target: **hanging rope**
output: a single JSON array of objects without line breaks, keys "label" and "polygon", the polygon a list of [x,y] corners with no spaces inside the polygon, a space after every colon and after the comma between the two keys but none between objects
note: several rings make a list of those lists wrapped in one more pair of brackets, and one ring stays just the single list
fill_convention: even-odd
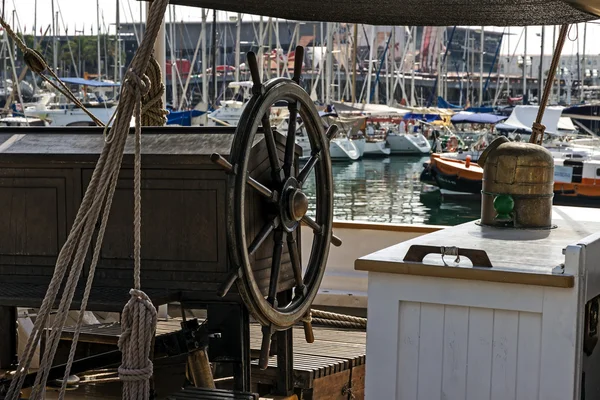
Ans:
[{"label": "hanging rope", "polygon": [[545,85],[543,94],[540,101],[536,120],[533,125],[530,139],[530,143],[542,145],[542,143],[546,127],[541,122],[552,90],[553,84],[564,44],[569,30],[569,25],[564,23],[561,27],[558,39],[552,60],[548,76]]},{"label": "hanging rope", "polygon": [[[9,400],[17,400],[26,375],[30,367],[37,343],[39,342],[62,283],[66,280],[57,312],[46,342],[46,346],[29,399],[37,400],[43,398],[47,379],[90,244],[98,220],[100,220],[88,276],[81,304],[81,312],[75,331],[59,399],[64,399],[67,378],[70,374],[84,313],[86,309],[116,187],[132,114],[136,115],[134,190],[135,195],[134,230],[135,239],[134,288],[130,293],[132,297],[124,309],[126,338],[122,344],[124,363],[120,369],[124,385],[124,399],[146,399],[147,382],[152,372],[149,354],[151,343],[156,327],[156,311],[145,294],[141,291],[140,272],[140,234],[141,218],[140,197],[141,175],[141,99],[150,92],[150,80],[144,74],[150,61],[153,47],[169,0],[153,0],[148,15],[146,34],[132,62],[121,91],[121,98],[115,120],[102,151],[68,237],[59,254],[51,281],[19,364],[5,398]],[[135,353],[135,359],[130,358]]]}]

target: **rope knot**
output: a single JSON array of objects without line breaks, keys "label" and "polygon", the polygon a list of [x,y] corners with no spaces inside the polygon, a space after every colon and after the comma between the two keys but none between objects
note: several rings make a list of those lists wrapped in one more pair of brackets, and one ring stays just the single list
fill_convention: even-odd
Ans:
[{"label": "rope knot", "polygon": [[149,92],[151,88],[151,82],[147,75],[143,74],[141,76],[132,69],[129,69],[126,74],[124,84],[130,87],[135,93],[141,97],[145,96]]}]

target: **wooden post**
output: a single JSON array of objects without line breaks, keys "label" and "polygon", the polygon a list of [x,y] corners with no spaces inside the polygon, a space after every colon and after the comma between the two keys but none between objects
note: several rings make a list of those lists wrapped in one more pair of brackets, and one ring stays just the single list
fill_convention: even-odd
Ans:
[{"label": "wooden post", "polygon": [[17,311],[16,307],[0,306],[0,369],[7,369],[16,363],[17,343],[17,336],[16,334],[17,330],[16,324],[17,318]]}]

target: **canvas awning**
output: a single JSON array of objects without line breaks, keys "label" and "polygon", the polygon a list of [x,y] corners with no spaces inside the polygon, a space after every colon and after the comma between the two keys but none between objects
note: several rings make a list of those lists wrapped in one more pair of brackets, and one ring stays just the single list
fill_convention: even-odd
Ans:
[{"label": "canvas awning", "polygon": [[479,26],[489,25],[502,26],[555,25],[588,21],[600,17],[600,0],[443,0],[294,0],[290,1],[272,0],[171,0],[171,4],[190,6],[274,17],[293,20],[359,23],[377,25],[440,26],[466,25]]},{"label": "canvas awning", "polygon": [[[512,131],[517,131],[525,133],[531,133],[533,124],[536,119],[539,107],[537,106],[516,106],[513,110],[509,118],[503,123],[495,125],[497,130]],[[546,107],[542,121],[542,124],[546,126],[545,132],[550,133],[558,133],[559,129],[559,123],[563,109],[563,107]]]}]

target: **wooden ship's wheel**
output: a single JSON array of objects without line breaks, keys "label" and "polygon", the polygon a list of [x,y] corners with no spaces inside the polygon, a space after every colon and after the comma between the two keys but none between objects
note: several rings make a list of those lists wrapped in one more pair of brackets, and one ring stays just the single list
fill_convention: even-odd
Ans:
[{"label": "wooden ship's wheel", "polygon": [[[260,367],[267,368],[271,338],[274,332],[288,329],[301,320],[304,324],[307,341],[312,342],[313,338],[310,322],[310,307],[317,293],[325,270],[330,244],[340,245],[341,241],[332,235],[333,211],[333,184],[331,162],[329,152],[329,140],[337,131],[337,126],[331,126],[326,133],[314,104],[304,89],[299,85],[303,56],[303,47],[297,47],[293,78],[274,78],[263,84],[260,78],[258,64],[254,53],[248,53],[248,63],[254,84],[252,98],[246,106],[240,119],[232,145],[229,161],[214,153],[212,159],[229,173],[227,229],[230,257],[235,269],[218,294],[225,295],[236,280],[239,293],[251,314],[263,327]],[[268,155],[268,183],[263,183],[251,176],[249,169],[252,151],[261,127]],[[267,292],[259,284],[252,256],[268,241],[273,241],[269,279]],[[289,111],[289,122],[283,151],[277,147],[276,132],[271,126],[270,119],[271,107],[276,104],[286,103]],[[253,190],[262,197],[267,218],[254,237],[248,237],[250,216],[247,212],[248,203],[253,195]],[[302,168],[298,168],[296,136],[298,118],[300,119],[310,142],[311,152],[310,158]],[[314,235],[310,256],[303,272],[300,254],[300,228],[304,224]],[[286,246],[294,282],[292,291],[287,290],[288,296],[281,296],[284,291],[280,286],[284,248]],[[304,191],[304,185],[313,171],[315,182],[315,218],[308,216],[309,198]]]}]

